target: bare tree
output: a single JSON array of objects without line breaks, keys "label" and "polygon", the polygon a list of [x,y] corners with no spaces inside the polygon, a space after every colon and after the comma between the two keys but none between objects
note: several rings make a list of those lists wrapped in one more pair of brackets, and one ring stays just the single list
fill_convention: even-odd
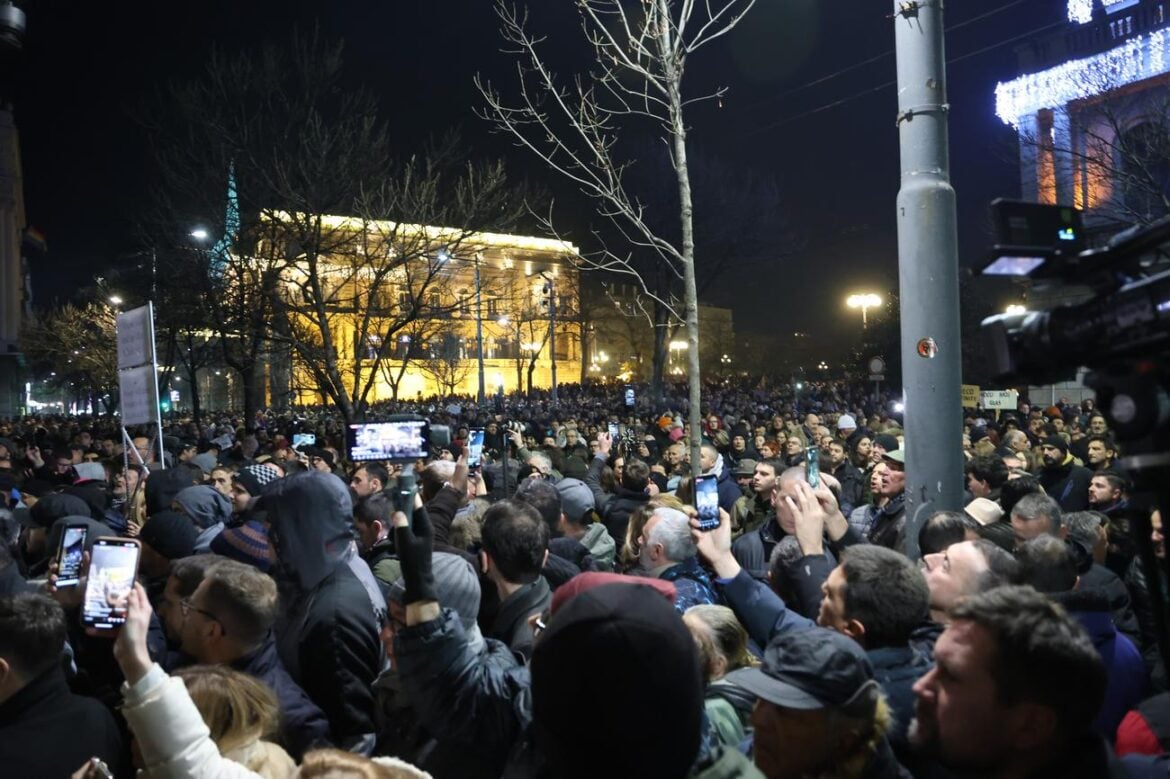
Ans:
[{"label": "bare tree", "polygon": [[49,377],[48,383],[58,389],[70,391],[74,398],[88,400],[97,414],[99,401],[108,414],[118,407],[119,397],[116,339],[115,309],[104,303],[93,302],[80,305],[68,304],[43,313],[36,320],[26,320],[22,332],[22,351],[26,354],[36,373]]},{"label": "bare tree", "polygon": [[[348,423],[362,417],[396,335],[409,330],[418,319],[447,316],[454,305],[448,288],[454,272],[443,258],[459,256],[468,237],[479,231],[507,231],[524,211],[522,191],[508,180],[502,162],[472,162],[456,136],[450,135],[419,153],[401,158],[392,144],[378,101],[370,92],[348,86],[343,75],[341,45],[323,43],[315,35],[295,37],[291,45],[231,56],[213,55],[203,78],[171,89],[157,126],[160,189],[155,234],[175,234],[174,225],[202,213],[221,239],[204,254],[212,284],[205,299],[217,329],[224,361],[241,374],[248,419],[262,396],[264,359],[276,349],[297,360],[321,396],[335,403]],[[238,204],[235,225],[223,205],[230,169]]]},{"label": "bare tree", "polygon": [[[582,31],[594,54],[590,70],[564,85],[547,65],[540,35],[529,30],[527,14],[499,0],[496,7],[506,45],[517,53],[518,101],[510,105],[495,88],[479,77],[476,82],[487,103],[485,115],[594,200],[599,214],[609,219],[626,241],[628,250],[611,247],[580,259],[582,265],[630,277],[650,297],[657,293],[635,266],[634,253],[650,253],[660,267],[682,281],[683,300],[654,298],[675,319],[685,322],[689,347],[689,415],[692,431],[700,430],[700,379],[695,244],[685,108],[699,100],[718,98],[724,89],[702,96],[684,95],[683,80],[686,64],[701,48],[732,31],[756,0],[719,0],[714,3],[696,3],[691,0],[648,0],[634,5],[617,0],[578,0]],[[678,191],[679,215],[677,238],[656,232],[644,217],[644,205],[624,186],[623,175],[630,162],[615,159],[615,146],[628,123],[648,122],[670,151]],[[691,440],[692,462],[699,462],[699,439],[697,435]]]}]

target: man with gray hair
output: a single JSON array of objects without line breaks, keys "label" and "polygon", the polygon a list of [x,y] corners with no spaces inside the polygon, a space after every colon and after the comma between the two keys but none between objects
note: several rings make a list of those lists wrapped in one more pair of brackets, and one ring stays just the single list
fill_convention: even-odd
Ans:
[{"label": "man with gray hair", "polygon": [[678,590],[674,608],[681,614],[694,605],[718,603],[708,574],[698,561],[696,547],[692,538],[689,517],[683,512],[676,509],[661,507],[655,510],[644,526],[639,541],[641,549],[640,556],[641,565],[651,576],[673,582]]},{"label": "man with gray hair", "polygon": [[1015,536],[1017,548],[1036,537],[1047,534],[1063,539],[1067,536],[1067,529],[1062,527],[1062,513],[1059,504],[1046,494],[1034,493],[1023,497],[1013,507],[1011,513],[1011,523]]},{"label": "man with gray hair", "polygon": [[[1063,515],[1057,502],[1046,494],[1034,493],[1025,496],[1016,503],[1011,512],[1011,523],[1015,534],[1018,550],[1024,543],[1045,534],[1064,540],[1068,537],[1069,529],[1063,520]],[[1095,562],[1089,556],[1081,567],[1079,589],[1096,591],[1107,599],[1118,630],[1140,643],[1140,632],[1129,593],[1123,582],[1113,571]]]}]

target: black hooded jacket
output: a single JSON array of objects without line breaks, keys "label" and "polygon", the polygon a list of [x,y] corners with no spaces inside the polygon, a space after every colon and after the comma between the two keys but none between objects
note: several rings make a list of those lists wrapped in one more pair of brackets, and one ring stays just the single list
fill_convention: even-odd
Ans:
[{"label": "black hooded jacket", "polygon": [[358,556],[353,540],[351,499],[345,484],[329,473],[300,472],[272,482],[265,491],[264,501],[277,554],[273,575],[279,586],[283,609],[276,626],[278,654],[289,673],[326,715],[331,725],[332,742],[343,748],[368,754],[374,743],[373,696],[371,685],[380,671],[383,654],[378,633],[385,614],[384,600],[367,564]]}]

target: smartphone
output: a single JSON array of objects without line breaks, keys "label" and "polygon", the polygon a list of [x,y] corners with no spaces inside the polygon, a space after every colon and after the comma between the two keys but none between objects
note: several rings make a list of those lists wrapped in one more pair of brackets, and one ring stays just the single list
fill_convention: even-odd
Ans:
[{"label": "smartphone", "polygon": [[818,488],[820,484],[819,455],[820,451],[818,447],[807,447],[805,455],[806,478],[810,487],[814,489]]},{"label": "smartphone", "polygon": [[719,513],[717,475],[699,475],[695,482],[695,499],[698,512],[701,531],[705,532],[713,530],[720,525],[720,517]]},{"label": "smartphone", "polygon": [[56,556],[58,564],[56,585],[58,589],[77,586],[80,582],[85,547],[89,528],[85,525],[66,525],[61,533],[61,537]]},{"label": "smartphone", "polygon": [[133,588],[137,574],[141,549],[139,541],[135,539],[114,537],[99,537],[94,542],[82,609],[82,625],[102,631],[112,631],[126,622],[129,596]]},{"label": "smartphone", "polygon": [[626,407],[634,407],[636,404],[636,397],[634,388],[630,386],[626,386],[624,390],[624,402]]},{"label": "smartphone", "polygon": [[484,429],[480,428],[474,428],[469,431],[468,448],[468,465],[469,469],[479,468],[482,463],[482,455],[484,443]]},{"label": "smartphone", "polygon": [[416,489],[416,478],[413,468],[413,464],[407,463],[398,475],[396,486],[392,493],[396,510],[404,512],[409,526],[413,522],[414,500]]},{"label": "smartphone", "polygon": [[316,444],[316,436],[312,433],[295,433],[293,436],[293,448],[299,448],[303,446],[312,446]]},{"label": "smartphone", "polygon": [[610,437],[611,441],[616,443],[619,437],[619,425],[615,423],[610,423],[608,426],[608,433]]},{"label": "smartphone", "polygon": [[347,439],[350,462],[357,462],[375,460],[386,460],[406,462],[428,457],[430,453],[430,439],[429,422],[420,419],[349,425]]}]

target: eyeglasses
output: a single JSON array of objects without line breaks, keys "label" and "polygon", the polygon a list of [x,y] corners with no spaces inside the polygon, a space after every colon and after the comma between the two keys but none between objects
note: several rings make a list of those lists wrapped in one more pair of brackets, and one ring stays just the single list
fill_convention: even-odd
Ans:
[{"label": "eyeglasses", "polygon": [[197,612],[212,620],[223,624],[213,613],[195,606],[190,598],[185,598],[179,601],[181,611],[183,618],[186,618],[191,611]]}]

